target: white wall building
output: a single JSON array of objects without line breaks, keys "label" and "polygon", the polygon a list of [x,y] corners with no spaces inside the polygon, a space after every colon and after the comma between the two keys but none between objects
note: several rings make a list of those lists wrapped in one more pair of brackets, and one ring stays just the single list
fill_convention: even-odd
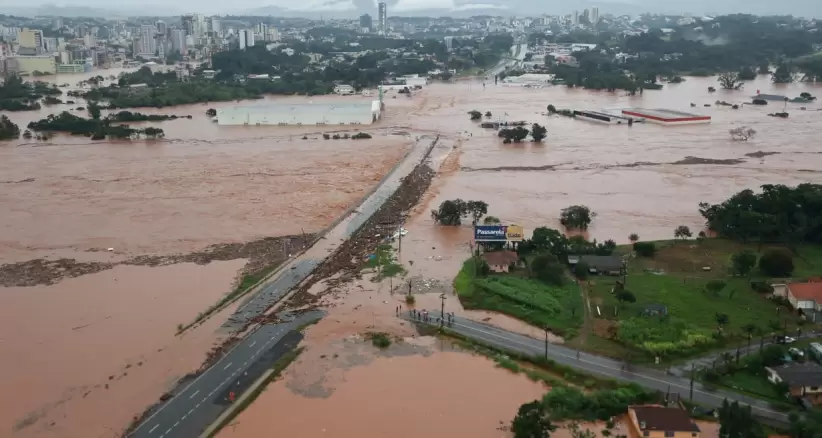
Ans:
[{"label": "white wall building", "polygon": [[359,102],[348,102],[301,104],[271,104],[244,106],[222,109],[217,110],[218,125],[349,125],[369,125],[379,119],[381,114],[379,101],[366,100]]}]

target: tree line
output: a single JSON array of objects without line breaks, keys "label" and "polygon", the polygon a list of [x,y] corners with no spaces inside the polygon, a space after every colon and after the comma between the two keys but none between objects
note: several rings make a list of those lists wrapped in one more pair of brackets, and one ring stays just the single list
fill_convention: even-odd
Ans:
[{"label": "tree line", "polygon": [[64,132],[73,135],[81,135],[89,137],[93,140],[102,140],[106,138],[115,139],[131,139],[143,136],[150,139],[161,138],[166,134],[161,128],[147,127],[142,129],[132,128],[124,124],[115,124],[119,113],[110,118],[100,118],[100,106],[92,102],[87,106],[91,118],[84,118],[65,111],[56,115],[52,114],[43,119],[29,123],[28,128],[36,132]]},{"label": "tree line", "polygon": [[61,95],[62,91],[54,85],[39,81],[31,82],[27,82],[17,75],[11,74],[6,77],[4,82],[0,86],[0,110],[7,111],[18,111],[37,110],[41,109],[41,105],[37,102],[40,98]]}]

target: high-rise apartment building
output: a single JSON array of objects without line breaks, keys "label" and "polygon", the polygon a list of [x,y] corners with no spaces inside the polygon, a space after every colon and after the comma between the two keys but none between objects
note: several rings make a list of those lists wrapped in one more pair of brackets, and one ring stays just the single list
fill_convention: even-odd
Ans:
[{"label": "high-rise apartment building", "polygon": [[372,17],[368,14],[364,14],[360,16],[359,21],[359,25],[360,29],[365,30],[370,32],[372,29]]},{"label": "high-rise apartment building", "polygon": [[217,36],[221,35],[221,23],[219,19],[219,17],[213,16],[215,17],[210,17],[209,24],[209,28],[208,30],[214,35],[212,36]]},{"label": "high-rise apartment building", "polygon": [[154,56],[156,51],[156,43],[155,39],[156,27],[153,25],[140,25],[137,41],[135,55]]},{"label": "high-rise apartment building", "polygon": [[591,12],[590,20],[592,24],[596,24],[598,23],[600,19],[600,15],[598,7],[592,7]]},{"label": "high-rise apartment building", "polygon": [[157,33],[161,34],[162,35],[167,35],[168,31],[168,26],[164,21],[160,20],[158,20],[155,24],[157,29]]},{"label": "high-rise apartment building", "polygon": [[387,26],[387,4],[384,2],[378,2],[378,31],[382,34],[386,34],[388,29]]},{"label": "high-rise apartment building", "polygon": [[19,45],[22,53],[23,52],[30,55],[41,53],[43,50],[43,34],[41,30],[24,28],[19,32],[18,39]]},{"label": "high-rise apartment building", "polygon": [[182,54],[187,54],[186,34],[184,29],[172,29],[170,34],[171,50],[178,51]]},{"label": "high-rise apartment building", "polygon": [[254,31],[254,35],[260,36],[258,37],[264,41],[268,41],[268,27],[266,23],[258,23],[255,27]]},{"label": "high-rise apartment building", "polygon": [[238,31],[238,35],[239,49],[245,49],[249,47],[253,47],[255,44],[255,36],[253,31],[247,29]]},{"label": "high-rise apartment building", "polygon": [[186,35],[192,36],[196,38],[196,20],[194,14],[187,14],[181,16],[181,21],[183,30],[185,31]]}]

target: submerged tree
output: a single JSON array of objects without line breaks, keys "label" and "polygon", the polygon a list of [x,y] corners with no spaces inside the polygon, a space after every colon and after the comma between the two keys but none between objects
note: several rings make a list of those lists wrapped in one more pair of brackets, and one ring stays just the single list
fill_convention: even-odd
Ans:
[{"label": "submerged tree", "polygon": [[740,80],[739,73],[735,72],[726,72],[718,75],[717,79],[720,85],[723,89],[730,90],[738,90],[743,86],[744,82]]},{"label": "submerged tree", "polygon": [[535,400],[521,406],[511,424],[511,428],[515,438],[547,438],[557,428],[551,422],[547,413],[539,400]]},{"label": "submerged tree", "polygon": [[547,130],[544,126],[534,123],[531,130],[531,135],[535,143],[536,142],[541,142],[547,135]]},{"label": "submerged tree", "polygon": [[592,212],[587,206],[579,205],[573,205],[566,208],[561,211],[560,220],[561,224],[568,229],[573,229],[586,230],[596,215],[596,213]]}]

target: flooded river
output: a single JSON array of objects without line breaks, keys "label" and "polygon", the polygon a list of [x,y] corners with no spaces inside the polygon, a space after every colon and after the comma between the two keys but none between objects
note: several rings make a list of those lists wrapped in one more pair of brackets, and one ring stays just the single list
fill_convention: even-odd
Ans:
[{"label": "flooded river", "polygon": [[[634,231],[644,239],[669,238],[678,224],[700,228],[699,201],[717,202],[742,189],[772,183],[822,182],[822,156],[816,145],[822,123],[821,104],[788,105],[789,120],[767,117],[783,106],[730,108],[712,105],[717,99],[740,104],[757,91],[795,96],[804,91],[822,95],[822,88],[801,84],[774,87],[764,79],[746,85],[746,91],[706,91],[717,83],[709,78],[690,78],[685,82],[635,96],[554,87],[529,89],[468,83],[432,85],[410,97],[387,94],[384,120],[368,129],[374,140],[324,140],[316,129],[268,127],[218,127],[205,116],[205,108],[236,105],[228,103],[138,111],[149,113],[189,115],[193,118],[157,123],[166,133],[165,141],[93,142],[85,138],[59,136],[49,142],[4,142],[0,147],[0,250],[0,264],[43,257],[114,261],[140,254],[164,254],[202,250],[205,245],[322,230],[369,191],[421,135],[442,135],[431,164],[440,171],[428,194],[409,219],[402,255],[421,308],[439,308],[439,293],[450,293],[452,279],[469,252],[470,227],[437,227],[427,213],[445,199],[484,200],[490,214],[531,229],[543,225],[557,227],[561,208],[584,203],[597,213],[589,235],[624,243]],[[0,427],[16,436],[111,436],[179,378],[197,367],[219,335],[214,332],[225,317],[219,316],[182,338],[174,337],[175,325],[187,322],[229,290],[244,260],[198,266],[182,264],[157,268],[124,266],[46,286],[0,289],[0,403],[11,407],[0,414]],[[393,316],[405,281],[373,283],[366,279],[336,292],[328,318],[308,331],[309,351],[283,382],[274,385],[222,435],[243,436],[276,429],[301,436],[338,435],[380,436],[414,434],[504,436],[499,422],[509,422],[520,403],[541,395],[543,387],[500,371],[483,358],[450,351],[389,356],[360,352],[369,359],[356,367],[331,358],[340,341],[375,328],[408,337],[413,334]],[[712,124],[671,127],[647,124],[609,126],[544,114],[548,103],[560,108],[593,110],[620,107],[669,108],[712,115]],[[545,142],[503,145],[497,135],[468,120],[468,110],[490,111],[497,118],[543,123],[549,132]],[[328,355],[313,375],[337,383],[312,395],[299,391],[298,374],[308,372],[308,358]],[[496,315],[472,313],[473,317],[527,333],[534,329]],[[759,133],[748,142],[731,141],[729,128],[751,126]],[[32,113],[9,114],[20,126],[68,105]],[[692,157],[709,160],[741,160],[734,164],[694,164]],[[454,296],[447,297],[446,310],[461,311]],[[351,98],[321,97],[318,101]]]}]

